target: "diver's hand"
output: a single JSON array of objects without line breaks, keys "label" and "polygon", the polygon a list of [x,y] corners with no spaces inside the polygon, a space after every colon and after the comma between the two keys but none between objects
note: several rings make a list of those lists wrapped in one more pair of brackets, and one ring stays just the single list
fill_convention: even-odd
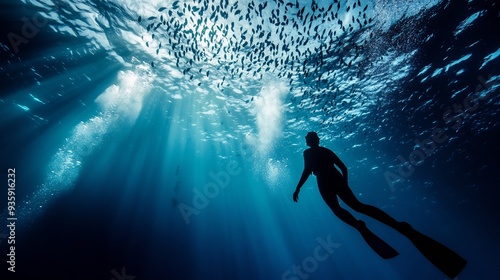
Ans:
[{"label": "diver's hand", "polygon": [[293,198],[294,202],[298,202],[299,196],[298,198],[299,191],[297,188],[293,194]]}]

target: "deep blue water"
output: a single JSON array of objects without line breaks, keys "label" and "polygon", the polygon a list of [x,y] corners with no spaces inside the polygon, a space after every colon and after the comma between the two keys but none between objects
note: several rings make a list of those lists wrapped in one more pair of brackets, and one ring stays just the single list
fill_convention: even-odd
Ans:
[{"label": "deep blue water", "polygon": [[[453,249],[469,262],[457,279],[498,279],[500,241],[498,173],[500,37],[498,32],[500,9],[496,1],[358,1],[340,1],[340,9],[326,1],[70,1],[1,1],[1,9],[0,182],[1,219],[0,240],[2,279],[327,279],[448,279],[445,275],[424,258],[406,238],[386,225],[346,208],[401,254],[394,259],[383,260],[369,248],[358,232],[335,217],[320,196],[313,175],[302,188],[299,203],[292,202],[292,194],[302,171],[306,132],[317,131],[323,145],[333,150],[348,167],[350,188],[361,201],[376,206]],[[15,245],[15,273],[8,272],[9,246],[8,179],[15,175]]]}]

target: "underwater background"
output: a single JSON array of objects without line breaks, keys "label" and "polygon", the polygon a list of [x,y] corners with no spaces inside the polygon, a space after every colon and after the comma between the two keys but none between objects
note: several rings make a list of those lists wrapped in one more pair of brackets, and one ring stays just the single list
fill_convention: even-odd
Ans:
[{"label": "underwater background", "polygon": [[[194,1],[120,0],[106,1],[2,0],[0,6],[1,21],[0,102],[0,222],[1,279],[340,279],[447,279],[403,235],[372,219],[346,208],[401,254],[386,261],[371,250],[358,232],[334,216],[319,194],[313,175],[302,188],[298,204],[291,197],[303,168],[304,137],[308,131],[317,131],[322,145],[334,151],[348,167],[350,188],[361,201],[379,207],[398,220],[403,220],[462,255],[469,262],[457,279],[498,279],[500,253],[499,130],[500,5],[495,1],[316,1],[198,0]],[[7,270],[12,267],[11,240],[15,240],[15,272]],[[9,206],[15,196],[15,209]]]}]

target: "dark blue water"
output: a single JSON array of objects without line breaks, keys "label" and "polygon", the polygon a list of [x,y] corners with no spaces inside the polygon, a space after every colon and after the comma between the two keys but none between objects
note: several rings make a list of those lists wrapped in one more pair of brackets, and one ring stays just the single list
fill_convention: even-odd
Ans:
[{"label": "dark blue water", "polygon": [[[409,221],[414,228],[448,246],[469,261],[457,279],[497,279],[500,245],[498,170],[500,40],[497,29],[500,11],[496,1],[362,1],[340,1],[340,9],[326,1],[236,1],[2,1],[0,10],[2,23],[0,120],[1,220],[0,239],[2,279],[407,279],[448,279],[424,257],[407,238],[385,225],[345,207],[401,254],[386,261],[373,252],[357,231],[334,216],[319,194],[314,176],[310,177],[300,192],[299,204],[291,199],[302,171],[306,132],[317,131],[323,145],[334,151],[348,167],[350,188],[361,201],[379,207],[397,220]],[[9,214],[8,199],[15,198],[15,211]],[[6,227],[15,220],[15,230]]]}]

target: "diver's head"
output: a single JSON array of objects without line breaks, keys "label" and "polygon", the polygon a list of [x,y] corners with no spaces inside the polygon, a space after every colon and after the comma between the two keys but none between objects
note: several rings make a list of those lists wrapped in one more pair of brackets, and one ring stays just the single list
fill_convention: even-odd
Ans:
[{"label": "diver's head", "polygon": [[305,136],[306,140],[306,145],[310,147],[315,147],[319,146],[319,142],[320,140],[316,132],[307,132],[309,133]]}]

